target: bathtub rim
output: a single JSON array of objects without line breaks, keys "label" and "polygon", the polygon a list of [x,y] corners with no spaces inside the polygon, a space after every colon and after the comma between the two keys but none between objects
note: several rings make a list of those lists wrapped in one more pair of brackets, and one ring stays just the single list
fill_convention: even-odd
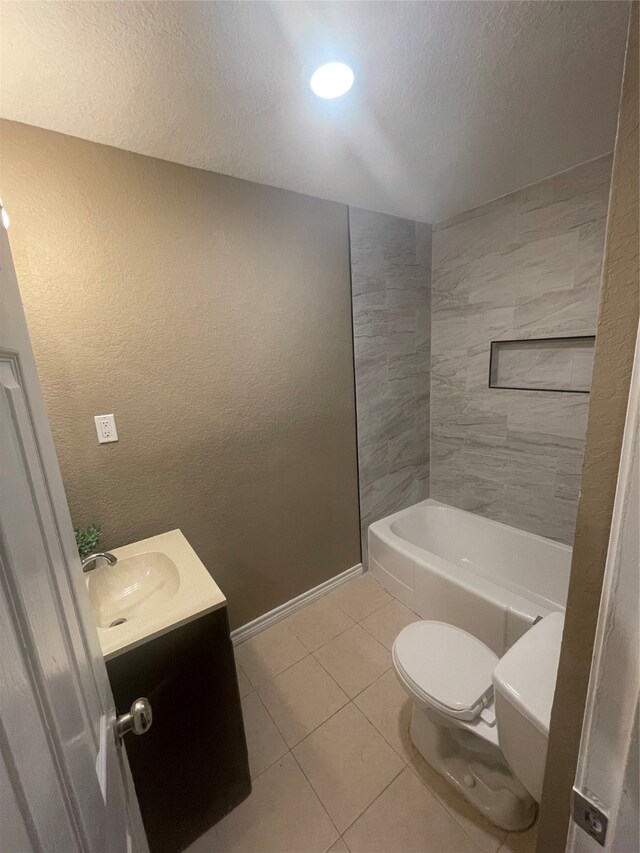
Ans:
[{"label": "bathtub rim", "polygon": [[[454,584],[465,587],[486,600],[496,601],[498,592],[505,605],[516,612],[531,616],[532,608],[542,608],[543,612],[533,615],[545,615],[554,611],[564,612],[566,605],[566,594],[563,602],[559,602],[517,584],[505,585],[465,568],[405,539],[394,532],[391,526],[396,519],[409,511],[424,506],[442,507],[472,518],[492,527],[513,531],[528,540],[546,545],[550,544],[571,556],[572,548],[565,544],[456,507],[433,498],[428,498],[402,509],[371,524],[368,529],[369,554],[372,550],[371,535],[379,538],[387,547],[413,562],[414,571],[422,569],[433,572]],[[570,567],[570,559],[566,579],[566,585],[568,590]],[[372,557],[383,568],[379,558]]]}]

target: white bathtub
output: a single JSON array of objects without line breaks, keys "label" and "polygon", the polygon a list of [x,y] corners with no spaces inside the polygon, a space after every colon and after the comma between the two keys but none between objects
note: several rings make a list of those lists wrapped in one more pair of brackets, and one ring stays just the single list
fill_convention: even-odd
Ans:
[{"label": "white bathtub", "polygon": [[566,603],[572,549],[565,545],[449,506],[432,499],[427,500],[373,523],[368,530],[369,568],[375,578],[394,595],[422,617],[451,623],[478,637],[500,656],[528,629],[538,615],[544,616],[553,611],[563,611]]}]

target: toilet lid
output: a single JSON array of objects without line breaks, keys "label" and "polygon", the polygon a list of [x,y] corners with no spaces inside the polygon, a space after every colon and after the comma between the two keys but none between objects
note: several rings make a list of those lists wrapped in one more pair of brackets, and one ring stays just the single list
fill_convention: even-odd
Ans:
[{"label": "toilet lid", "polygon": [[466,720],[474,719],[490,701],[492,696],[492,673],[499,659],[487,646],[474,636],[450,624],[431,621],[422,621],[406,626],[396,638],[393,649],[393,658],[400,675],[419,696],[446,714]]}]

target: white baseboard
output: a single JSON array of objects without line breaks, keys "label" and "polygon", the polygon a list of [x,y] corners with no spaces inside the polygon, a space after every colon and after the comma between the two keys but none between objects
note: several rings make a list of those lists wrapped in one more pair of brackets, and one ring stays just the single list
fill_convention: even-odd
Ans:
[{"label": "white baseboard", "polygon": [[243,626],[231,632],[230,636],[234,646],[239,644],[287,617],[304,606],[326,594],[337,587],[363,573],[363,567],[360,563],[343,572],[259,617]]}]

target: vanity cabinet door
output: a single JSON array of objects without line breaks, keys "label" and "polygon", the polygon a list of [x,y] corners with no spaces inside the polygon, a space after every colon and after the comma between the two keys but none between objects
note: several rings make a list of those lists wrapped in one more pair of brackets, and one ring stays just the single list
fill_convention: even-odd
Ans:
[{"label": "vanity cabinet door", "polygon": [[106,662],[118,713],[125,713],[135,699],[143,695],[151,701],[154,723],[144,737],[126,736],[125,743],[151,853],[175,853],[182,850],[248,796],[251,786],[239,693],[226,608],[221,608]]}]

